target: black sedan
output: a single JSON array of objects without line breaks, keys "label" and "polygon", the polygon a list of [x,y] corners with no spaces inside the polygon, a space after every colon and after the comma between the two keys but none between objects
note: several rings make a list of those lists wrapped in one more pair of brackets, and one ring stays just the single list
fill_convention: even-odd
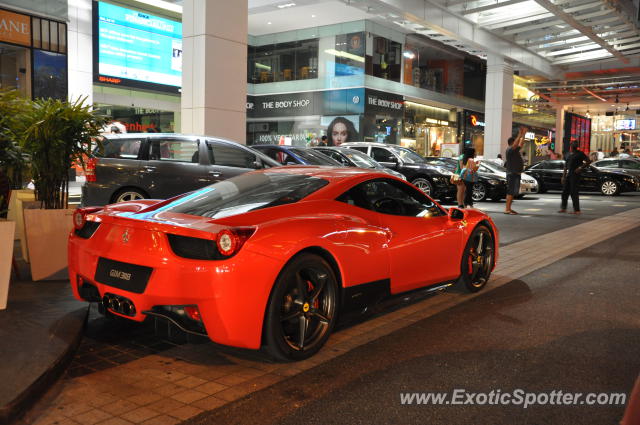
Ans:
[{"label": "black sedan", "polygon": [[391,144],[367,142],[351,142],[344,143],[340,146],[360,151],[368,155],[383,166],[394,170],[404,175],[408,181],[428,195],[442,200],[447,198],[454,199],[456,195],[456,189],[455,185],[450,183],[451,172],[445,168],[435,165],[427,164],[425,159],[413,151],[407,148]]},{"label": "black sedan", "polygon": [[[478,182],[474,183],[472,194],[472,199],[476,202],[484,201],[490,199],[494,201],[498,201],[502,199],[506,196],[506,179],[502,176],[494,172],[488,167],[483,166],[481,161],[478,171]],[[440,166],[445,168],[452,172],[457,168],[457,160],[454,158],[438,157],[425,157],[427,163]]]},{"label": "black sedan", "polygon": [[597,161],[592,164],[595,167],[601,169],[605,169],[605,171],[617,171],[621,170],[640,178],[640,160],[633,158],[607,158],[602,160]]},{"label": "black sedan", "polygon": [[[630,174],[623,171],[615,171],[603,168],[599,169],[590,165],[581,172],[580,191],[593,192],[598,191],[605,195],[612,196],[624,192],[631,192],[640,189],[640,179]],[[537,163],[527,168],[525,172],[535,178],[538,182],[540,194],[549,190],[562,190],[562,186],[561,179],[563,175],[564,165],[564,160],[546,160]]]},{"label": "black sedan", "polygon": [[406,180],[405,176],[389,168],[383,166],[367,155],[357,150],[342,147],[330,146],[319,146],[312,149],[319,151],[333,159],[348,167],[355,167],[379,170],[400,178]]}]

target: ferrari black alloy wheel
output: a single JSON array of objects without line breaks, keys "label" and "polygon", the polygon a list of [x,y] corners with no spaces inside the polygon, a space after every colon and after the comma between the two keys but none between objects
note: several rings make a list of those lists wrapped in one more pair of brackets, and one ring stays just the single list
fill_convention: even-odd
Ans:
[{"label": "ferrari black alloy wheel", "polygon": [[485,286],[490,276],[492,270],[494,259],[494,242],[491,233],[487,227],[480,225],[473,232],[469,238],[462,256],[460,283],[463,283],[470,292],[477,292]]},{"label": "ferrari black alloy wheel", "polygon": [[336,322],[338,285],[332,269],[324,259],[314,254],[301,254],[289,262],[280,274],[272,291],[267,309],[265,324],[265,348],[270,355],[279,360],[289,361],[306,359],[316,353],[326,342]]}]

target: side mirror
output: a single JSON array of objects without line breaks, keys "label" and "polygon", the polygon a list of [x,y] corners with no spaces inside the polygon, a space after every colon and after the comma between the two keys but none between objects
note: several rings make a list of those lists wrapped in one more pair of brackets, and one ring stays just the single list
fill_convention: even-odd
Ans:
[{"label": "side mirror", "polygon": [[383,162],[380,162],[380,164],[388,168],[397,169],[398,167],[398,162],[397,158],[393,157],[394,158],[387,158],[389,159]]},{"label": "side mirror", "polygon": [[450,209],[449,207],[449,217],[454,220],[460,220],[464,219],[465,215],[464,211],[460,209],[455,207],[451,207]]},{"label": "side mirror", "polygon": [[263,167],[263,165],[261,161],[257,160],[253,162],[252,163],[250,168],[255,169],[262,169]]}]

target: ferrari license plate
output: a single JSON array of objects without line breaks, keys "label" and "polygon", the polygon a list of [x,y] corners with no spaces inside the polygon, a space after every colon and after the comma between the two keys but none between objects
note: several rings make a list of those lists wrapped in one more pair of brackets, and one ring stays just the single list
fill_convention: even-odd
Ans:
[{"label": "ferrari license plate", "polygon": [[104,284],[117,288],[139,294],[143,293],[145,289],[153,269],[149,267],[126,263],[99,257],[95,275],[95,281]]}]

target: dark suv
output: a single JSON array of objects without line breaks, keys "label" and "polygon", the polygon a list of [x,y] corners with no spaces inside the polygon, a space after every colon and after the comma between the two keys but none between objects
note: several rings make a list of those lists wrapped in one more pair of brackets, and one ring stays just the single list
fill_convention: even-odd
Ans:
[{"label": "dark suv", "polygon": [[410,149],[394,145],[380,143],[361,142],[345,143],[340,146],[358,150],[367,154],[382,165],[397,171],[404,175],[406,179],[425,193],[435,198],[443,199],[446,198],[455,198],[456,194],[456,186],[450,183],[451,172],[443,167],[428,164],[425,159]]},{"label": "dark suv", "polygon": [[89,160],[86,183],[82,187],[82,205],[102,205],[129,200],[148,198],[164,199],[209,185],[252,170],[281,165],[261,153],[238,143],[202,136],[171,134],[127,133],[107,136],[103,143],[103,151],[94,153],[95,157]]}]

